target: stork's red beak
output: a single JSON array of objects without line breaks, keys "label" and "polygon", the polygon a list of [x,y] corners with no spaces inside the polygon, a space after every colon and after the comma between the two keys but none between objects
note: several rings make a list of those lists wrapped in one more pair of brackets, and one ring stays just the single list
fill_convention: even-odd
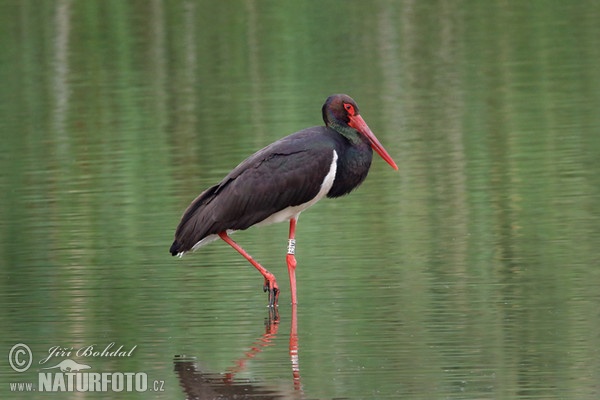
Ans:
[{"label": "stork's red beak", "polygon": [[355,129],[366,137],[369,141],[372,147],[390,166],[396,170],[399,170],[396,164],[381,144],[360,115],[355,115],[350,117],[350,121],[348,125]]}]

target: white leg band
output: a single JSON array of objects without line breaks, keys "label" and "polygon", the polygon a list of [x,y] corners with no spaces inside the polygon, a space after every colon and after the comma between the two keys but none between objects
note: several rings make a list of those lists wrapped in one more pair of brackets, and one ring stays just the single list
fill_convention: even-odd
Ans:
[{"label": "white leg band", "polygon": [[287,254],[292,255],[296,254],[295,253],[295,239],[289,239],[288,242],[288,247]]}]

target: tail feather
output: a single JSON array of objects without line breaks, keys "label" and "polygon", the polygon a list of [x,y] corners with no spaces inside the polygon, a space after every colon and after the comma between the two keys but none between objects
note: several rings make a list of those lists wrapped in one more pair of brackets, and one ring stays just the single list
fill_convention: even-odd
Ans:
[{"label": "tail feather", "polygon": [[179,244],[177,240],[175,240],[171,246],[169,250],[173,257],[179,254],[181,245]]},{"label": "tail feather", "polygon": [[169,251],[174,256],[179,255],[185,252],[192,250],[193,246],[209,234],[209,227],[206,222],[207,219],[206,210],[204,210],[204,206],[213,199],[218,186],[218,184],[208,189],[199,195],[188,207],[185,211],[175,233],[175,237]]}]

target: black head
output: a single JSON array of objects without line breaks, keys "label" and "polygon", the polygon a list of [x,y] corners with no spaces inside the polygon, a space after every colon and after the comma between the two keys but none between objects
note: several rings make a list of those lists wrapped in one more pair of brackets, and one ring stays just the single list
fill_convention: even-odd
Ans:
[{"label": "black head", "polygon": [[328,97],[322,108],[322,114],[325,124],[335,129],[340,126],[345,127],[349,126],[351,117],[359,114],[359,109],[355,101],[349,96],[345,94],[336,94]]},{"label": "black head", "polygon": [[357,139],[359,134],[368,140],[372,148],[391,166],[397,170],[398,168],[393,160],[372,132],[359,113],[359,109],[356,103],[350,96],[343,94],[337,94],[328,97],[322,108],[323,117],[325,124],[347,138],[352,142],[353,138]]}]

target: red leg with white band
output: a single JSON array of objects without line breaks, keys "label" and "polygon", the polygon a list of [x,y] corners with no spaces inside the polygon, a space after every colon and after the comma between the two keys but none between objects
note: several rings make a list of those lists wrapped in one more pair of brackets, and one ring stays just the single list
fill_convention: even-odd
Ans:
[{"label": "red leg with white band", "polygon": [[288,250],[286,258],[287,263],[288,267],[288,272],[290,281],[291,295],[292,304],[297,305],[296,284],[295,271],[296,267],[295,250],[295,232],[297,220],[297,217],[295,217],[290,219],[289,237],[288,244]]}]

